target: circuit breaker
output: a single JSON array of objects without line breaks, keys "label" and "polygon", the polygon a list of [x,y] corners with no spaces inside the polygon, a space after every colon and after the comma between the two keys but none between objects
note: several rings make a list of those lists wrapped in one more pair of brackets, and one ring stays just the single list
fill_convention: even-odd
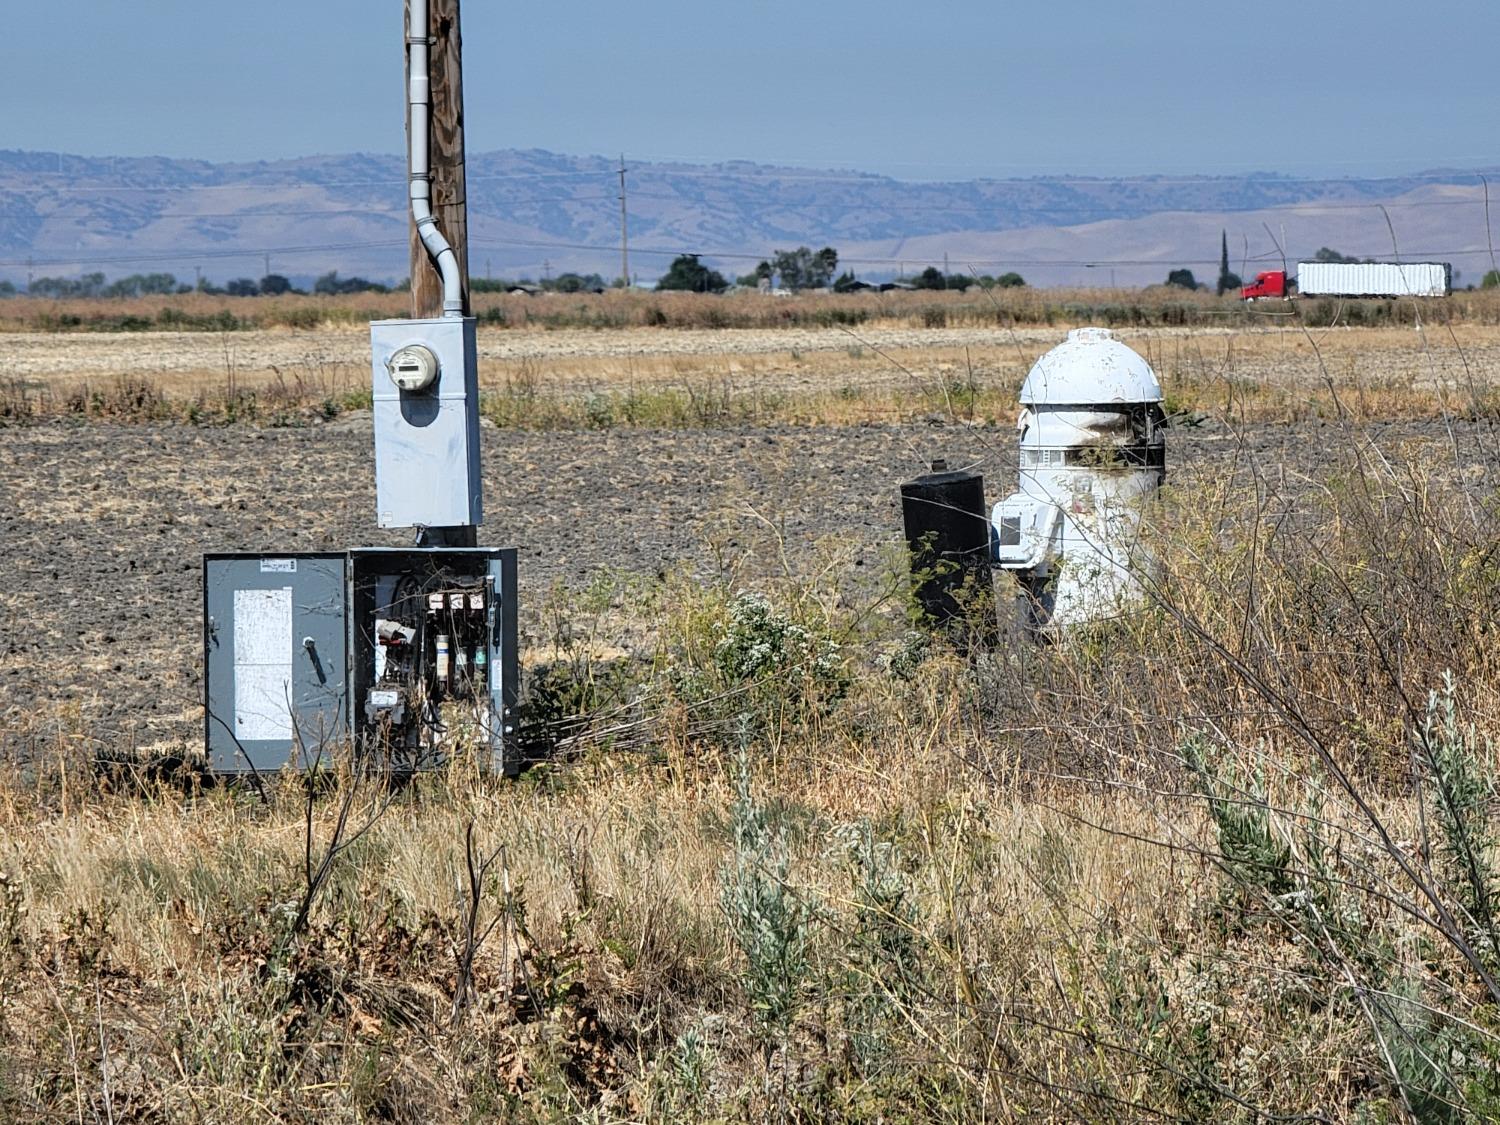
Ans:
[{"label": "circuit breaker", "polygon": [[436,765],[458,753],[478,751],[499,771],[513,775],[519,768],[514,727],[519,679],[516,608],[516,552],[511,548],[356,549],[345,553],[269,555],[222,554],[205,556],[204,576],[206,701],[205,738],[211,765],[218,773],[234,774],[308,768],[352,744],[357,762],[402,773]]},{"label": "circuit breaker", "polygon": [[479,443],[476,323],[473,318],[447,317],[438,319],[377,321],[371,324],[372,378],[378,526],[382,528],[478,526],[482,521]]}]

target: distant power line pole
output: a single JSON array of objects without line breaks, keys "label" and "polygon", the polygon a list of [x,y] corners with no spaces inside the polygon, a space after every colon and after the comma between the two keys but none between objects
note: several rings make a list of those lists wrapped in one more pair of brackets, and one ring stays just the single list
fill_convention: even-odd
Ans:
[{"label": "distant power line pole", "polygon": [[628,288],[630,284],[630,276],[628,260],[628,230],[626,176],[627,171],[622,152],[618,172],[620,183],[619,201],[620,207],[622,267],[621,278],[623,287]]},{"label": "distant power line pole", "polygon": [[270,255],[268,251],[264,255],[264,272],[263,277],[269,277],[271,274]]}]

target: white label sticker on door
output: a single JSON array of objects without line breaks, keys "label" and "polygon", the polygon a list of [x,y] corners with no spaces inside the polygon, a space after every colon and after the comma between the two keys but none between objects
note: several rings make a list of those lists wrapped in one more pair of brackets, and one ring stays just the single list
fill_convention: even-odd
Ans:
[{"label": "white label sticker on door", "polygon": [[296,573],[296,560],[292,558],[262,558],[260,562],[260,572],[265,573]]},{"label": "white label sticker on door", "polygon": [[264,590],[235,590],[234,600],[235,737],[242,741],[290,739],[294,733],[290,705],[293,658],[292,643],[292,587]]}]

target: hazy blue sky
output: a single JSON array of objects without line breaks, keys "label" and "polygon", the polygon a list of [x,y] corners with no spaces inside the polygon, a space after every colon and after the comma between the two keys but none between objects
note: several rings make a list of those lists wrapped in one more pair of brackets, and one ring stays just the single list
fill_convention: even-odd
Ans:
[{"label": "hazy blue sky", "polygon": [[[768,0],[733,3],[676,0],[468,1],[463,7],[470,148],[538,147],[566,153],[711,160],[734,158],[867,169],[912,178],[1094,173],[1278,171],[1356,175],[1497,162],[1493,53],[1500,36],[1500,5],[1487,0],[1321,2],[1002,0]],[[400,0],[9,0],[0,45],[0,148],[248,159],[347,151],[399,152],[402,124]]]}]

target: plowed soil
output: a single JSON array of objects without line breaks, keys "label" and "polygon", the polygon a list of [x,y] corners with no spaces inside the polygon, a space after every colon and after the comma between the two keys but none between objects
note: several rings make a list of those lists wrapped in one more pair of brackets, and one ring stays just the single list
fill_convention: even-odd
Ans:
[{"label": "plowed soil", "polygon": [[[165,748],[196,746],[201,723],[201,555],[213,551],[307,551],[405,543],[408,536],[375,530],[369,417],[354,415],[332,424],[293,429],[52,423],[0,429],[0,536],[7,575],[0,598],[0,742],[59,722],[87,730],[105,745]],[[871,425],[859,427],[778,427],[732,431],[483,432],[487,511],[481,542],[520,547],[525,646],[539,641],[537,608],[558,582],[576,588],[606,568],[650,576],[676,567],[713,575],[726,557],[739,558],[748,574],[807,566],[821,544],[839,543],[850,583],[877,582],[900,549],[899,484],[939,456],[984,472],[991,503],[1010,490],[1014,480],[1014,432],[1005,427]],[[1169,443],[1170,481],[1182,489],[1252,458],[1290,488],[1315,487],[1326,471],[1333,424],[1259,428],[1241,437],[1209,424],[1174,432]],[[1383,446],[1418,440],[1493,488],[1495,433],[1490,425],[1412,423],[1373,428],[1367,435]]]}]

